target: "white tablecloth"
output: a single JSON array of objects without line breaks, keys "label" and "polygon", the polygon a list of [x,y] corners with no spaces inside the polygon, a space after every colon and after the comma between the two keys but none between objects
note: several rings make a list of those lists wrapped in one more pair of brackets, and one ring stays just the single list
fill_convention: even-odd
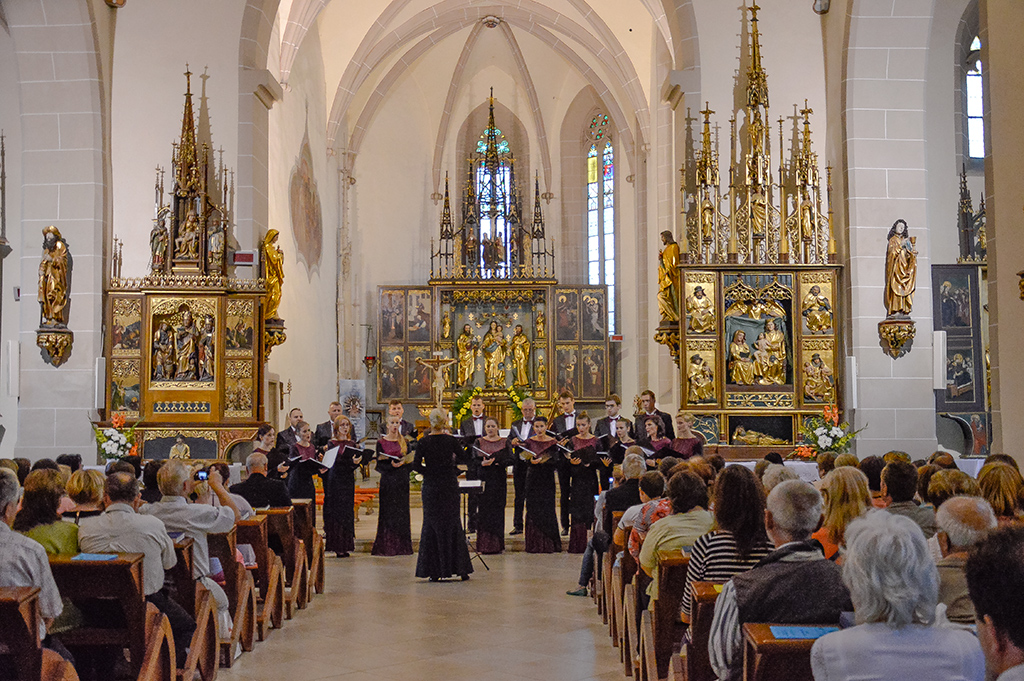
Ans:
[{"label": "white tablecloth", "polygon": [[[802,480],[812,483],[819,479],[817,467],[817,463],[804,461],[786,461],[785,466],[795,471]],[[733,463],[737,463],[753,470],[757,462],[755,461],[742,461],[738,462],[727,462],[727,466]]]}]

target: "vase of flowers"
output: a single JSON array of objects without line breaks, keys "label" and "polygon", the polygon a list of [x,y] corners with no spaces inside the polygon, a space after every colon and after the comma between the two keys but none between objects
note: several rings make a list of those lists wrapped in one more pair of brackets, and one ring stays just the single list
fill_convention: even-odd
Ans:
[{"label": "vase of flowers", "polygon": [[802,442],[787,458],[797,460],[815,460],[821,452],[832,452],[838,455],[848,452],[856,435],[860,432],[851,430],[849,422],[839,422],[839,412],[836,405],[828,405],[824,407],[822,416],[812,416],[805,419],[801,428]]},{"label": "vase of flowers", "polygon": [[126,416],[120,412],[114,412],[111,417],[111,427],[101,428],[93,423],[98,449],[98,453],[101,461],[120,460],[130,456],[138,455],[138,446],[135,440],[135,432],[138,422],[125,430]]},{"label": "vase of flowers", "polygon": [[513,386],[509,386],[507,389],[507,393],[512,407],[513,421],[518,420],[522,418],[522,408],[523,402],[527,397],[524,391],[520,388]]}]

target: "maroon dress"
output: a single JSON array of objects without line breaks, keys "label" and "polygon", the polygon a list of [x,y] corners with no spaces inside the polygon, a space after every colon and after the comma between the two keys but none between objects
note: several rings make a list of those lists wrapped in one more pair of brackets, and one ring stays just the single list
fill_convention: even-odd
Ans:
[{"label": "maroon dress", "polygon": [[693,437],[691,438],[676,438],[671,441],[671,449],[682,459],[688,459],[694,456],[700,456],[703,452],[703,443],[700,437]]},{"label": "maroon dress", "polygon": [[372,555],[389,556],[413,554],[410,514],[410,478],[411,462],[397,467],[392,466],[392,457],[401,457],[400,443],[381,438],[377,442],[377,470],[381,475],[379,487],[379,511],[376,537],[371,551]]},{"label": "maroon dress", "polygon": [[[595,497],[598,493],[598,479],[596,470],[601,462],[594,460],[589,461],[584,460],[579,464],[572,464],[570,518],[570,533],[568,547],[568,553],[584,553],[587,543],[589,530],[594,524],[594,515]],[[583,439],[575,435],[570,442],[570,447],[575,451],[580,451],[586,456],[594,456],[599,442],[598,438]]]},{"label": "maroon dress", "polygon": [[558,457],[555,452],[558,444],[554,441],[539,442],[532,438],[523,445],[536,454],[548,452],[553,454],[548,460],[540,463],[528,463],[526,486],[525,550],[529,553],[554,553],[562,551],[557,514],[555,506],[555,476]]},{"label": "maroon dress", "polygon": [[[482,554],[500,554],[504,549],[505,517],[505,509],[507,497],[507,484],[508,446],[506,440],[488,441],[482,438],[477,438],[475,446],[490,455],[494,462],[486,466],[481,464],[478,469],[480,478],[484,483],[484,490],[478,497],[478,507],[476,548]],[[474,452],[483,461],[478,452]]]}]

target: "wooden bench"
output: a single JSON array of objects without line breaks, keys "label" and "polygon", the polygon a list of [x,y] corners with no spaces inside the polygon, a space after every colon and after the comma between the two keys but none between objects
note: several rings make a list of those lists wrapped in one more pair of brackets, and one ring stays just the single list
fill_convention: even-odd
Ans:
[{"label": "wooden bench", "polygon": [[314,593],[322,595],[325,585],[325,544],[323,538],[315,528],[315,507],[312,500],[302,499],[293,499],[293,505],[296,509],[295,524],[296,536],[304,542],[306,548],[307,560],[309,567],[309,593],[306,600],[310,602]]},{"label": "wooden bench", "polygon": [[[143,553],[124,553],[111,560],[73,560],[73,555],[50,555],[49,560],[54,579],[62,596],[76,603],[86,617],[87,625],[61,634],[61,641],[70,648],[85,648],[109,646],[127,647],[130,652],[132,676],[138,676],[146,653],[146,605],[143,583]],[[90,599],[110,600],[119,606],[123,619],[112,621],[106,616],[106,626],[89,625]]]},{"label": "wooden bench", "polygon": [[770,630],[771,624],[763,623],[744,623],[742,628],[744,637],[743,666],[743,677],[745,681],[813,681],[810,660],[810,651],[815,639],[776,639]]},{"label": "wooden bench", "polygon": [[714,681],[716,676],[711,666],[708,646],[715,605],[722,585],[709,582],[694,582],[692,586],[690,641],[685,648],[685,660],[684,665],[686,681]]},{"label": "wooden bench", "polygon": [[217,675],[218,667],[219,640],[217,629],[217,620],[215,603],[209,590],[199,584],[197,591],[197,599],[194,605],[196,612],[196,629],[193,635],[184,667],[177,671],[177,678],[181,681],[193,681],[197,671],[203,681],[214,681]]},{"label": "wooden bench", "polygon": [[305,608],[308,595],[309,571],[304,543],[295,535],[295,511],[293,506],[288,508],[273,508],[257,511],[258,515],[267,517],[268,526],[268,536],[277,538],[283,548],[282,559],[285,570],[285,583],[288,588],[285,598],[285,619],[291,619],[295,610]]},{"label": "wooden bench", "polygon": [[193,546],[194,542],[192,538],[183,536],[175,540],[174,544],[177,561],[173,567],[165,571],[165,586],[169,586],[175,601],[185,609],[196,620],[197,583],[193,574]]},{"label": "wooden bench", "polygon": [[358,512],[363,504],[368,504],[367,515],[371,514],[374,499],[379,495],[379,488],[362,488],[358,487],[355,489],[354,504],[354,513],[355,521],[358,522]]},{"label": "wooden bench", "polygon": [[168,618],[153,605],[148,603],[145,622],[146,652],[141,664],[141,669],[138,676],[138,681],[175,681],[176,677],[175,662],[176,657],[173,636]]},{"label": "wooden bench", "polygon": [[40,589],[36,587],[0,587],[0,641],[9,651],[5,657],[19,681],[78,681],[78,676],[72,665],[54,651],[43,648],[39,634],[41,619],[38,602]]},{"label": "wooden bench", "polygon": [[672,660],[673,648],[681,639],[686,627],[681,621],[679,613],[685,587],[686,573],[690,557],[681,551],[659,552],[658,559],[658,598],[654,600],[651,609],[651,625],[649,630],[645,629],[641,632],[641,656],[645,665],[655,661],[655,668],[648,668],[642,678],[660,679],[668,677]]},{"label": "wooden bench", "polygon": [[231,639],[220,639],[221,659],[221,666],[231,668],[234,657],[235,646],[240,644],[243,651],[248,652],[253,649],[256,625],[256,600],[252,576],[236,558],[236,527],[225,533],[207,535],[210,558],[216,557],[220,561],[225,577],[225,592],[228,598],[233,625]]},{"label": "wooden bench", "polygon": [[613,647],[619,647],[618,626],[618,620],[620,604],[616,605],[616,596],[614,592],[614,564],[617,553],[622,550],[621,546],[613,543],[614,531],[624,512],[617,511],[609,513],[606,512],[603,527],[610,537],[608,549],[600,558],[600,567],[602,575],[601,584],[601,604],[603,608],[604,622],[608,625]]},{"label": "wooden bench", "polygon": [[252,546],[256,559],[256,567],[253,574],[258,592],[256,623],[258,641],[264,641],[271,628],[281,628],[284,616],[285,601],[284,569],[280,558],[269,548],[268,517],[262,516],[236,522],[236,534],[238,542]]},{"label": "wooden bench", "polygon": [[[638,643],[638,618],[636,593],[633,582],[638,570],[636,561],[628,550],[624,550],[618,571],[613,573],[613,597],[618,604],[617,609],[618,636],[620,641],[620,660],[628,664],[628,669],[632,670],[633,662],[636,656]],[[631,590],[632,600],[627,603],[626,596],[627,587]],[[626,675],[632,675],[630,670]]]}]

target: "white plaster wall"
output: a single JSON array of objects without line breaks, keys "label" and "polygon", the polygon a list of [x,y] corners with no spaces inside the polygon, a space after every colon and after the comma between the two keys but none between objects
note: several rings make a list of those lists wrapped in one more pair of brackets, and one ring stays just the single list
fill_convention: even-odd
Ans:
[{"label": "white plaster wall", "polygon": [[[238,39],[245,0],[178,0],[174,2],[130,2],[117,11],[111,111],[112,194],[114,234],[125,241],[123,276],[141,276],[148,273],[149,254],[148,237],[154,215],[154,168],[158,165],[167,168],[166,189],[171,190],[171,143],[180,139],[185,87],[185,64],[191,69],[193,98],[197,120],[204,67],[208,69],[207,92],[213,145],[224,150],[224,164],[237,168],[238,122]],[[190,17],[185,31],[183,17]]]},{"label": "white plaster wall", "polygon": [[8,342],[18,340],[19,309],[13,294],[14,288],[21,285],[18,255],[24,247],[20,226],[21,212],[21,133],[17,67],[13,41],[6,30],[0,29],[0,92],[10,93],[0,99],[0,129],[5,134],[7,199],[6,210],[7,237],[13,253],[5,260],[1,291],[3,311],[0,356],[0,421],[7,430],[0,445],[0,458],[12,458],[18,434],[18,396],[10,391],[12,377],[16,385],[18,376],[11,376]]}]

